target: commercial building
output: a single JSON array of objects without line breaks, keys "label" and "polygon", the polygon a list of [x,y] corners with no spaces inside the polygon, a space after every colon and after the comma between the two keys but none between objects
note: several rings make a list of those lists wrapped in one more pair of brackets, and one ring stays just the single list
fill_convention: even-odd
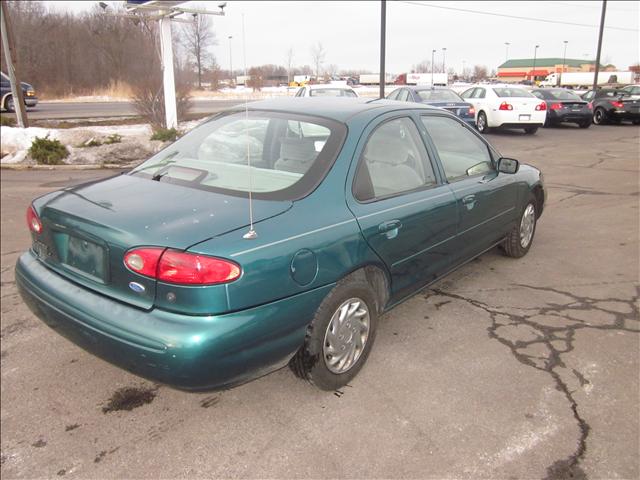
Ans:
[{"label": "commercial building", "polygon": [[[508,60],[498,67],[497,76],[500,80],[509,83],[517,83],[526,80],[542,80],[551,73],[570,72],[587,72],[595,70],[595,61],[591,61],[579,59],[565,59],[563,68],[563,58],[539,58],[535,59],[535,72],[534,69],[534,58],[529,59],[516,59]],[[612,64],[613,69],[616,70]]]}]

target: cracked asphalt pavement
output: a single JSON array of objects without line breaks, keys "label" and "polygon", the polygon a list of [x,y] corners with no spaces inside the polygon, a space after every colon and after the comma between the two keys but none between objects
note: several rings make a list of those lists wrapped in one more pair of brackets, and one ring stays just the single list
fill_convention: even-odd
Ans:
[{"label": "cracked asphalt pavement", "polygon": [[16,292],[13,269],[17,256],[30,245],[23,212],[32,198],[59,187],[114,173],[103,171],[2,171],[1,186],[1,468],[2,478],[266,478],[344,478],[639,479],[640,338],[639,334],[639,127],[621,126],[543,129],[533,136],[513,132],[495,133],[488,137],[502,153],[543,169],[549,197],[529,254],[517,261],[492,250],[383,316],[374,348],[365,368],[349,386],[337,392],[319,392],[285,369],[231,390],[214,393],[186,393],[140,379],[90,355],[48,329],[26,309]]}]

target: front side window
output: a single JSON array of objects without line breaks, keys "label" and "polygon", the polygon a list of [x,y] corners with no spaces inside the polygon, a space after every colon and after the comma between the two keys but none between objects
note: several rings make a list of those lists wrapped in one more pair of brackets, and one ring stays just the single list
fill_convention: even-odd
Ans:
[{"label": "front side window", "polygon": [[424,145],[417,128],[411,119],[405,117],[388,121],[378,126],[369,138],[361,156],[354,184],[354,195],[358,200],[365,201],[392,196],[404,192],[436,184],[436,179]]},{"label": "front side window", "polygon": [[402,89],[398,95],[398,100],[401,101],[407,101],[409,94],[409,93],[406,89]]},{"label": "front side window", "polygon": [[305,195],[318,185],[336,158],[346,134],[346,127],[340,123],[325,119],[277,112],[264,112],[248,111],[222,115],[200,125],[132,171],[131,175],[139,175],[161,182],[174,183],[193,188],[205,189],[244,196],[250,189],[257,198],[272,199],[295,199]]},{"label": "front side window", "polygon": [[387,99],[392,100],[396,100],[398,95],[400,91],[399,89],[397,90],[395,90],[388,95],[387,98]]},{"label": "front side window", "polygon": [[463,98],[472,98],[476,88],[470,88],[462,93],[461,96]]},{"label": "front side window", "polygon": [[476,88],[473,94],[472,98],[485,98],[486,94],[486,92],[484,88]]},{"label": "front side window", "polygon": [[447,180],[454,180],[488,173],[494,170],[493,163],[486,144],[479,138],[456,120],[440,116],[422,116],[421,119],[438,152]]}]

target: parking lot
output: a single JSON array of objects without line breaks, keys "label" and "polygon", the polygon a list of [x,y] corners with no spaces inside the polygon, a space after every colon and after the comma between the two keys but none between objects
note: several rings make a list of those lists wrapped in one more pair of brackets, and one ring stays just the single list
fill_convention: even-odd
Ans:
[{"label": "parking lot", "polygon": [[492,250],[383,316],[375,345],[364,369],[348,387],[336,392],[320,392],[285,369],[226,392],[187,393],[145,381],[92,356],[51,331],[30,313],[16,292],[13,269],[16,259],[30,244],[24,213],[31,198],[67,185],[115,173],[102,170],[2,171],[1,278],[2,285],[1,354],[1,472],[3,478],[204,478],[485,478],[518,479],[547,478],[639,478],[639,276],[639,128],[631,125],[543,129],[533,136],[520,131],[495,133],[487,137],[503,154],[543,169],[549,196],[530,253],[518,261]]}]

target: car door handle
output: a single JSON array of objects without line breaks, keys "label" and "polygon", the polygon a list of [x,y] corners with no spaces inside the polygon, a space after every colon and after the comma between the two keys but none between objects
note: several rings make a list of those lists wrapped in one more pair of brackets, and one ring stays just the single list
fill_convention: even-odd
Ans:
[{"label": "car door handle", "polygon": [[398,220],[392,220],[379,224],[378,229],[380,233],[386,234],[387,239],[395,238],[398,234],[398,230],[402,227],[402,223]]},{"label": "car door handle", "polygon": [[471,204],[475,202],[476,198],[475,199],[475,195],[471,194],[464,197],[463,196],[462,203],[465,205]]}]

